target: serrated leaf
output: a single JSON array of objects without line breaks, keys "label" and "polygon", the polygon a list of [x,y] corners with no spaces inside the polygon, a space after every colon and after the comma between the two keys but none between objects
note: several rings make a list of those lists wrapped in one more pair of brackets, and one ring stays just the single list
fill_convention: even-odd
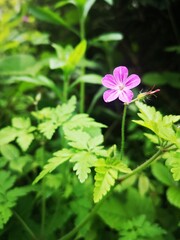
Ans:
[{"label": "serrated leaf", "polygon": [[99,159],[96,164],[95,171],[96,173],[95,178],[94,197],[94,202],[97,202],[101,200],[102,198],[110,189],[115,183],[115,179],[116,180],[118,176],[118,172],[124,172],[128,173],[132,171],[124,164],[122,162],[116,161],[110,160],[112,161],[106,161],[103,159]]},{"label": "serrated leaf", "polygon": [[0,147],[0,149],[2,156],[3,156],[9,161],[11,161],[18,158],[20,155],[20,154],[19,150],[15,146],[11,144],[6,144],[8,145],[4,145]]},{"label": "serrated leaf", "polygon": [[28,118],[16,117],[12,119],[12,126],[19,129],[28,129],[31,125],[30,119]]},{"label": "serrated leaf", "polygon": [[47,108],[43,109],[36,113],[33,113],[33,115],[42,121],[44,122],[40,123],[38,127],[39,131],[45,135],[47,139],[51,139],[56,129],[62,125],[62,124],[66,123],[68,119],[72,116],[72,114],[75,109],[76,105],[76,98],[73,96],[67,103],[60,105],[55,108]]},{"label": "serrated leaf", "polygon": [[138,113],[138,116],[143,120],[132,120],[136,123],[150,129],[151,130],[160,138],[178,145],[178,140],[175,132],[173,128],[173,122],[174,122],[178,121],[180,116],[172,116],[174,115],[165,116],[163,117],[161,113],[157,111],[156,110],[154,107],[146,106],[148,105],[141,103],[143,102],[136,102],[136,104],[139,109],[140,113]]},{"label": "serrated leaf", "polygon": [[20,134],[17,139],[16,141],[23,151],[26,151],[32,142],[34,138],[34,135],[32,133],[28,133],[24,132],[25,133]]},{"label": "serrated leaf", "polygon": [[174,187],[170,187],[167,191],[167,198],[170,203],[175,206],[179,208],[180,208],[180,188],[173,186]]},{"label": "serrated leaf", "polygon": [[40,180],[47,174],[52,172],[54,170],[61,164],[70,159],[72,155],[73,155],[71,151],[67,149],[63,149],[59,151],[54,153],[54,157],[53,157],[49,159],[47,164],[43,167],[43,169],[40,173],[35,179],[33,182],[33,184],[37,183]]},{"label": "serrated leaf", "polygon": [[81,150],[86,149],[88,149],[88,142],[90,138],[90,135],[85,132],[84,132],[80,130],[71,130],[71,131],[67,129],[63,132],[65,133],[65,137],[68,142],[69,145],[73,147]]},{"label": "serrated leaf", "polygon": [[17,135],[17,130],[9,126],[7,127],[6,127],[0,130],[0,146],[3,145],[10,143],[12,141],[14,141]]},{"label": "serrated leaf", "polygon": [[167,159],[166,163],[169,167],[170,165],[170,171],[172,172],[174,180],[177,181],[179,181],[180,179],[180,151],[175,151],[177,152],[169,152],[166,158]]},{"label": "serrated leaf", "polygon": [[73,168],[74,171],[76,171],[76,175],[77,175],[81,183],[85,181],[87,179],[88,175],[91,171],[91,169],[90,168],[95,165],[95,163],[97,160],[96,156],[92,154],[89,152],[82,151],[82,152],[77,153],[71,157],[70,162],[75,162],[75,164]]},{"label": "serrated leaf", "polygon": [[73,116],[65,125],[68,129],[71,129],[75,128],[75,129],[79,127],[81,128],[84,127],[84,128],[97,127],[102,128],[107,126],[105,125],[95,121],[93,118],[89,117],[89,115],[87,114],[77,114]]},{"label": "serrated leaf", "polygon": [[162,183],[168,186],[172,186],[174,183],[172,176],[170,173],[169,169],[166,166],[159,162],[155,162],[157,163],[152,164],[152,172],[155,177]]}]

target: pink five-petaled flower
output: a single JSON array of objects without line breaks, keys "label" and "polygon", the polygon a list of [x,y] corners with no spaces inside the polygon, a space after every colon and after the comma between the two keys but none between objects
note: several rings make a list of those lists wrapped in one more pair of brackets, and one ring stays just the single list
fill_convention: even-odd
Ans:
[{"label": "pink five-petaled flower", "polygon": [[102,82],[102,84],[106,87],[110,89],[108,90],[106,90],[103,95],[103,98],[105,102],[110,102],[118,98],[119,98],[119,100],[125,103],[130,103],[133,98],[134,95],[131,89],[139,85],[141,81],[138,75],[134,74],[128,76],[128,69],[124,66],[119,66],[114,69],[113,74],[107,74],[103,77]]}]

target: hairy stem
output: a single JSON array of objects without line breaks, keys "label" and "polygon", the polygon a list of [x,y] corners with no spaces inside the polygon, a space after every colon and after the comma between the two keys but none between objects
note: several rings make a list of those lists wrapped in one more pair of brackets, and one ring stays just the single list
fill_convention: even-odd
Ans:
[{"label": "hairy stem", "polygon": [[122,160],[124,155],[124,151],[125,137],[125,123],[127,108],[127,104],[124,104],[124,108],[122,120],[121,131],[121,146],[120,159]]},{"label": "hairy stem", "polygon": [[30,228],[21,217],[15,210],[14,213],[14,214],[16,217],[20,222],[23,226],[26,231],[27,232],[28,232],[32,239],[33,240],[38,240],[38,239]]}]

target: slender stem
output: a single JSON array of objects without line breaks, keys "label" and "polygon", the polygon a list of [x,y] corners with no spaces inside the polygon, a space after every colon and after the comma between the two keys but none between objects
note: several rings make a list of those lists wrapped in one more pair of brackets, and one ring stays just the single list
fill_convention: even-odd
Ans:
[{"label": "slender stem", "polygon": [[120,183],[132,176],[142,171],[148,167],[149,167],[151,163],[159,159],[167,150],[171,148],[173,144],[172,144],[158,150],[154,155],[142,164],[136,168],[130,173],[123,176],[117,180],[116,184],[112,187],[110,192],[98,203],[96,204],[89,214],[85,217],[83,221],[73,229],[67,234],[59,239],[60,240],[69,240],[73,239],[72,237],[78,232],[80,228],[86,224],[93,216],[97,211],[107,197],[108,196],[113,192],[112,190]]},{"label": "slender stem", "polygon": [[44,236],[44,229],[45,225],[46,211],[46,200],[44,194],[44,181],[42,181],[42,189],[43,193],[41,203],[41,236]]},{"label": "slender stem", "polygon": [[65,70],[64,74],[64,78],[63,93],[63,102],[67,102],[68,98],[68,94],[69,80],[69,75],[68,72],[67,74]]},{"label": "slender stem", "polygon": [[85,217],[83,221],[78,224],[80,225],[78,225],[67,234],[60,238],[59,240],[69,240],[73,239],[73,237],[82,227],[83,226],[92,218],[102,204],[103,201],[104,203],[105,196],[100,202],[95,205],[89,214]]},{"label": "slender stem", "polygon": [[81,82],[80,87],[80,113],[83,113],[84,112],[84,108],[85,94],[85,83],[83,82]]},{"label": "slender stem", "polygon": [[124,108],[122,121],[121,130],[121,150],[120,155],[121,153],[120,158],[122,161],[124,154],[124,150],[125,136],[125,121],[127,109],[127,104],[124,104]]},{"label": "slender stem", "polygon": [[38,240],[38,239],[29,227],[21,217],[15,210],[14,213],[14,214],[19,221],[20,221],[24,228],[29,234],[33,240]]}]

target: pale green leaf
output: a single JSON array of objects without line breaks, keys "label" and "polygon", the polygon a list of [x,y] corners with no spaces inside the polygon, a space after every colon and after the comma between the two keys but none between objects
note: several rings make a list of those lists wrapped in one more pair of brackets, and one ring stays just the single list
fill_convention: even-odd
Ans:
[{"label": "pale green leaf", "polygon": [[73,83],[72,83],[71,87],[73,87],[79,83],[83,82],[91,84],[96,84],[101,85],[102,83],[102,76],[97,74],[85,74],[87,75],[83,75],[76,79],[77,80]]},{"label": "pale green leaf", "polygon": [[178,187],[172,186],[174,187],[170,187],[167,191],[167,198],[170,203],[176,207],[180,208],[180,188]]},{"label": "pale green leaf", "polygon": [[151,142],[155,144],[159,144],[159,140],[157,136],[152,134],[146,133],[144,133],[144,134]]},{"label": "pale green leaf", "polygon": [[162,139],[173,143],[177,145],[178,145],[178,140],[175,132],[173,126],[173,122],[174,122],[178,121],[180,116],[172,116],[174,115],[165,116],[163,117],[161,113],[157,111],[156,110],[154,107],[146,106],[148,105],[141,103],[143,102],[136,102],[136,104],[139,109],[140,113],[138,113],[138,116],[143,120],[132,120],[136,123],[150,129],[151,130],[158,136]]},{"label": "pale green leaf", "polygon": [[6,144],[8,145],[2,145],[0,148],[0,149],[2,156],[4,156],[8,161],[12,161],[18,158],[19,158],[20,154],[19,150],[18,149],[18,148],[11,144]]},{"label": "pale green leaf", "polygon": [[23,54],[15,54],[17,55],[13,55],[1,57],[0,62],[0,74],[3,75],[20,75],[24,74],[24,75],[28,74],[32,75],[33,74],[32,69],[36,63],[36,62],[35,58],[31,55]]},{"label": "pale green leaf", "polygon": [[17,130],[9,126],[7,127],[6,127],[0,130],[0,146],[3,145],[8,144],[10,142],[14,141],[17,136]]},{"label": "pale green leaf", "polygon": [[60,165],[68,160],[72,157],[72,152],[70,150],[66,149],[63,149],[59,151],[54,153],[54,157],[53,157],[49,159],[47,164],[45,165],[43,169],[40,173],[35,179],[33,182],[33,184],[37,183],[40,180],[47,174],[53,171],[54,170]]},{"label": "pale green leaf", "polygon": [[149,178],[143,174],[141,174],[138,180],[138,188],[141,195],[144,196],[147,191],[149,190],[150,184]]},{"label": "pale green leaf", "polygon": [[[97,202],[101,200],[102,198],[110,189],[115,183],[115,179],[116,180],[118,176],[118,172],[128,172],[128,174],[131,170],[128,168],[122,163],[118,161],[112,161],[114,160],[108,161],[107,159],[107,163],[104,159],[99,159],[96,164],[95,172],[96,172],[95,178],[94,197],[94,202]],[[111,165],[110,163],[111,161]]]},{"label": "pale green leaf", "polygon": [[66,124],[65,122],[65,127],[69,129],[84,128],[86,127],[87,128],[97,127],[102,128],[107,126],[105,125],[97,122],[92,118],[88,116],[90,115],[86,114],[78,114],[74,115]]},{"label": "pale green leaf", "polygon": [[159,181],[168,186],[172,186],[174,183],[172,176],[169,170],[166,166],[159,162],[155,162],[157,163],[152,164],[152,172],[153,174]]},{"label": "pale green leaf", "polygon": [[32,142],[34,138],[34,135],[32,133],[28,133],[24,132],[25,133],[21,133],[18,137],[16,141],[23,151],[26,151]]},{"label": "pale green leaf", "polygon": [[67,71],[72,71],[72,69],[74,69],[78,64],[83,57],[86,51],[87,44],[86,40],[82,40],[75,48],[71,54],[70,55],[68,60],[67,61],[66,67]]},{"label": "pale green leaf", "polygon": [[92,40],[93,44],[95,42],[102,42],[115,41],[119,41],[123,39],[123,35],[122,34],[117,32],[112,32],[114,33],[109,33],[103,34],[99,36]]},{"label": "pale green leaf", "polygon": [[14,128],[21,129],[27,129],[31,126],[31,122],[29,118],[16,117],[12,119],[12,125]]},{"label": "pale green leaf", "polygon": [[88,175],[91,171],[90,167],[94,166],[95,163],[97,159],[95,155],[94,155],[89,152],[81,151],[72,156],[72,159],[71,157],[70,162],[75,162],[75,164],[73,168],[74,171],[76,171],[76,175],[77,175],[81,183],[85,181],[87,179]]},{"label": "pale green leaf", "polygon": [[56,129],[58,126],[51,120],[44,122],[39,124],[38,128],[41,133],[45,135],[44,136],[48,139],[51,139],[53,135],[54,134]]},{"label": "pale green leaf", "polygon": [[180,152],[179,150],[175,152],[169,152],[167,155],[166,160],[167,158],[166,164],[170,167],[170,171],[172,172],[174,180],[177,181],[179,181],[180,179]]},{"label": "pale green leaf", "polygon": [[71,130],[65,129],[64,134],[65,132],[65,137],[68,142],[69,145],[73,147],[81,150],[86,149],[88,149],[88,142],[90,138],[90,135],[85,132],[84,132],[80,130]]}]

